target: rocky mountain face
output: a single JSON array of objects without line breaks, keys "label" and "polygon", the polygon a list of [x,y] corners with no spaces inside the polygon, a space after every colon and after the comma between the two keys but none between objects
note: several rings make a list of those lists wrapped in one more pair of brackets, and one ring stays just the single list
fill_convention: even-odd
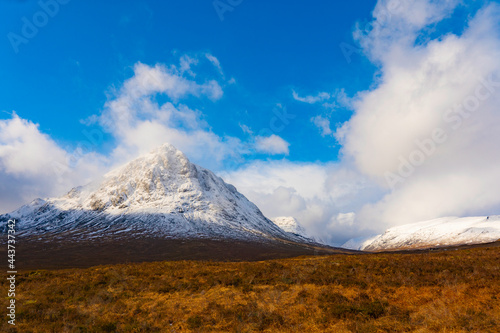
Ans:
[{"label": "rocky mountain face", "polygon": [[47,199],[37,199],[13,212],[0,217],[0,220],[17,219],[18,234],[25,236],[49,233],[81,237],[101,237],[113,234],[128,233],[137,236],[141,234],[175,238],[281,239],[299,241],[298,237],[285,232],[264,216],[257,207],[237,191],[235,187],[226,183],[210,171],[191,163],[184,154],[168,143],[148,153],[105,175],[101,181],[73,189],[63,197]]}]

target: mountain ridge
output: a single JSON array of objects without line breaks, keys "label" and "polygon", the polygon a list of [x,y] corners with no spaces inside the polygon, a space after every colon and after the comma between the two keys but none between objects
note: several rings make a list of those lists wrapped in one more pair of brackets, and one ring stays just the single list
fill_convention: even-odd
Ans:
[{"label": "mountain ridge", "polygon": [[349,241],[341,246],[344,248],[366,251],[384,251],[422,249],[440,247],[445,247],[491,243],[500,240],[500,215],[494,215],[490,216],[464,217],[445,217],[389,228],[383,234]]},{"label": "mountain ridge", "polygon": [[[184,154],[168,143],[149,152],[106,174],[101,180],[71,189],[68,193],[58,198],[36,199],[14,211],[0,216],[4,234],[8,219],[16,219],[17,237],[24,245],[26,250],[45,248],[43,256],[33,254],[27,260],[51,263],[49,256],[67,256],[60,251],[74,251],[74,258],[82,258],[85,251],[94,253],[98,257],[107,258],[103,251],[112,251],[126,243],[128,248],[135,248],[138,254],[131,253],[130,261],[147,260],[150,253],[154,258],[173,259],[184,258],[178,248],[185,248],[185,258],[212,258],[201,252],[214,253],[214,258],[250,259],[257,258],[267,258],[265,248],[269,250],[269,255],[281,257],[291,255],[326,253],[337,250],[301,236],[286,232],[262,214],[260,210],[233,186],[226,183],[212,172],[190,162]],[[89,243],[102,243],[101,250]],[[201,243],[212,244],[212,249],[208,246],[200,247]]]},{"label": "mountain ridge", "polygon": [[[299,241],[299,239],[283,231],[263,215],[257,207],[236,190],[234,186],[226,183],[210,171],[191,163],[183,153],[167,143],[106,174],[100,183],[94,183],[74,188],[65,195],[58,198],[38,199],[0,218],[15,218],[21,221],[18,224],[20,234],[34,234],[38,230],[67,229],[81,224],[91,227],[101,223],[97,220],[105,220],[107,226],[119,224],[123,227],[128,226],[124,221],[117,222],[131,216],[135,216],[134,221],[128,225],[147,229],[154,229],[157,233],[164,229],[169,237],[189,237],[206,235],[212,237],[216,235],[225,238],[244,238],[245,233],[252,236],[268,238],[280,238]],[[149,220],[148,215],[157,217]]]}]

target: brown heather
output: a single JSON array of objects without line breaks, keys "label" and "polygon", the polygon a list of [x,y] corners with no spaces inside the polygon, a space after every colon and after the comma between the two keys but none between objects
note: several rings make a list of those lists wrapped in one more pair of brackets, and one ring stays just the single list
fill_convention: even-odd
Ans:
[{"label": "brown heather", "polygon": [[[44,270],[24,272],[18,275],[17,296],[17,332],[250,332],[465,332],[500,332],[500,247],[490,247],[449,251],[406,254],[333,255],[253,262],[212,262],[190,261],[164,262],[101,266],[84,269]],[[0,329],[5,332],[14,331],[4,318]],[[5,291],[8,284],[4,278],[1,285]]]}]

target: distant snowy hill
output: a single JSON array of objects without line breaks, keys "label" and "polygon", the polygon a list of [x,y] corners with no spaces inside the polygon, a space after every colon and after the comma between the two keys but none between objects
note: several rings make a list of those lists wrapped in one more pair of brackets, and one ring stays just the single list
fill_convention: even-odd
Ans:
[{"label": "distant snowy hill", "polygon": [[388,229],[385,233],[375,238],[356,241],[352,240],[344,244],[342,247],[367,251],[373,251],[403,249],[415,249],[461,245],[488,243],[500,240],[500,216],[467,217],[462,218],[454,217],[445,217],[417,223],[404,225]]},{"label": "distant snowy hill", "polygon": [[341,246],[342,248],[354,250],[362,250],[367,246],[371,244],[374,240],[381,236],[382,235],[374,235],[376,236],[363,237],[355,238],[351,239],[342,245]]},{"label": "distant snowy hill", "polygon": [[303,237],[308,238],[310,238],[303,227],[294,217],[276,217],[271,219],[276,225],[286,232],[294,235]]},{"label": "distant snowy hill", "polygon": [[226,183],[210,171],[189,162],[184,154],[168,143],[148,153],[105,175],[102,181],[73,189],[63,197],[47,199],[37,199],[13,212],[0,216],[0,223],[12,218],[17,219],[18,235],[22,237],[51,234],[57,238],[89,238],[125,235],[129,237],[147,236],[177,238],[207,238],[214,239],[267,240],[277,239],[298,242],[304,242],[303,238],[284,231],[264,216],[258,208],[237,191],[235,187]]}]

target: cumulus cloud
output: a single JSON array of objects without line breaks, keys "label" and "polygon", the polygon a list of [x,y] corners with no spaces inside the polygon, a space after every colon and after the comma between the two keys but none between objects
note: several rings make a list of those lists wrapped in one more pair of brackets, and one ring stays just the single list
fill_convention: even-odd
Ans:
[{"label": "cumulus cloud", "polygon": [[330,120],[320,115],[319,115],[312,118],[311,117],[311,122],[319,129],[322,136],[327,136],[333,134],[333,132],[330,127]]},{"label": "cumulus cloud", "polygon": [[65,153],[51,138],[39,132],[39,126],[29,121],[20,118],[17,114],[13,113],[12,118],[5,120],[0,120],[0,161],[2,169],[6,174],[21,175],[41,175],[47,172],[52,161],[64,159]]},{"label": "cumulus cloud", "polygon": [[379,0],[377,3],[373,12],[373,20],[363,27],[358,24],[353,37],[358,40],[364,51],[373,61],[388,64],[394,60],[402,60],[411,61],[411,59],[403,59],[403,52],[409,48],[413,48],[415,41],[419,35],[424,35],[432,25],[451,15],[460,2],[459,0],[446,0],[442,1],[426,0],[409,1],[395,0]]},{"label": "cumulus cloud", "polygon": [[[243,155],[255,153],[254,142],[258,142],[259,152],[273,154],[288,154],[288,144],[280,137],[258,138],[249,138],[249,142],[244,143],[236,137],[216,135],[212,130],[201,112],[182,103],[186,98],[192,96],[212,102],[219,100],[223,95],[223,88],[216,79],[203,77],[194,71],[203,60],[216,68],[217,72],[222,70],[216,57],[204,53],[201,58],[187,55],[181,56],[178,65],[157,64],[152,66],[138,62],[134,67],[134,74],[110,94],[101,114],[90,117],[84,124],[101,126],[91,130],[87,128],[81,132],[88,138],[74,149],[64,148],[39,130],[39,126],[14,114],[11,119],[0,120],[0,156],[1,198],[0,211],[7,212],[37,197],[59,196],[74,186],[81,185],[97,178],[110,169],[154,148],[163,143],[168,142],[174,145],[191,157],[193,161],[213,169],[221,168],[227,160],[232,163],[240,161]],[[101,143],[104,132],[111,134],[116,143],[110,157],[105,157],[94,152]],[[160,103],[156,97],[160,95],[167,97],[167,101]]]},{"label": "cumulus cloud", "polygon": [[191,71],[190,65],[196,62],[190,58],[186,57],[192,61],[189,61],[184,56],[181,62],[180,69],[174,66],[168,67],[162,64],[157,64],[154,66],[149,66],[140,62],[134,65],[134,76],[124,83],[120,93],[123,97],[127,97],[131,99],[136,99],[158,93],[164,94],[175,101],[188,95],[193,95],[198,97],[203,95],[208,97],[213,100],[217,100],[221,98],[223,94],[222,88],[216,80],[209,80],[199,83],[193,80],[187,78],[182,74],[186,71]]},{"label": "cumulus cloud", "polygon": [[[451,16],[458,1],[383,1],[378,2],[368,29],[357,28],[354,34],[366,54],[380,69],[373,87],[349,99],[344,95],[344,101],[353,111],[353,117],[333,133],[342,145],[341,159],[338,163],[305,165],[289,162],[257,163],[227,176],[246,195],[257,203],[268,216],[294,215],[313,236],[325,235],[330,243],[342,242],[342,238],[366,236],[381,232],[388,227],[448,215],[460,216],[497,214],[500,210],[500,154],[499,148],[500,104],[500,14],[499,5],[492,3],[472,15],[462,33],[458,35],[447,32],[433,38],[435,24]],[[324,135],[331,134],[328,116],[323,114],[310,119]],[[302,97],[293,91],[293,98],[304,103],[325,103],[327,96],[319,94]]]},{"label": "cumulus cloud", "polygon": [[368,224],[350,222],[354,217],[354,212],[359,210],[366,202],[370,202],[380,195],[378,187],[368,179],[360,174],[351,166],[334,163],[301,163],[284,161],[255,161],[237,170],[219,173],[225,180],[234,185],[263,211],[265,215],[271,218],[279,216],[293,216],[301,223],[310,235],[323,240],[331,244],[341,244],[350,238],[359,235],[371,235],[376,231]]},{"label": "cumulus cloud", "polygon": [[446,34],[423,44],[415,44],[415,40],[430,25],[448,16],[456,5],[454,1],[440,2],[426,1],[404,2],[381,22],[381,14],[389,2],[380,0],[375,11],[374,29],[366,35],[359,35],[361,44],[371,57],[382,64],[380,81],[375,89],[360,93],[354,103],[355,115],[335,133],[343,146],[343,154],[352,158],[359,169],[387,189],[387,193],[379,202],[367,205],[359,211],[357,218],[378,223],[383,221],[393,225],[449,215],[490,214],[500,211],[500,174],[497,167],[500,162],[499,144],[500,106],[500,33],[499,26],[500,12],[498,4],[490,4],[475,14],[461,35]]},{"label": "cumulus cloud", "polygon": [[39,131],[39,125],[21,118],[13,112],[11,119],[0,120],[0,180],[0,211],[5,212],[10,211],[36,198],[63,194],[74,186],[84,184],[103,172],[104,168],[101,162],[104,158],[94,153],[77,150],[69,152],[63,149],[47,135]]},{"label": "cumulus cloud", "polygon": [[[194,162],[199,163],[207,167],[219,169],[227,159],[238,160],[241,156],[250,152],[249,148],[236,137],[220,136],[213,132],[200,111],[193,109],[182,103],[182,99],[192,96],[215,101],[221,98],[223,94],[222,86],[214,79],[204,79],[193,73],[193,65],[199,64],[203,59],[220,70],[220,65],[215,57],[207,54],[201,59],[182,56],[179,66],[157,64],[153,66],[137,63],[134,67],[134,75],[125,81],[122,86],[109,98],[102,113],[98,118],[99,124],[115,137],[117,144],[112,154],[112,160],[123,163],[142,153],[149,151],[163,142],[169,142],[192,158]],[[166,95],[170,100],[161,104],[157,102],[156,95]],[[185,73],[191,76],[186,77]]]},{"label": "cumulus cloud", "polygon": [[280,154],[289,155],[289,146],[290,144],[279,136],[273,134],[267,137],[259,136],[255,137],[255,147],[256,151],[260,153],[264,153],[272,155]]}]

